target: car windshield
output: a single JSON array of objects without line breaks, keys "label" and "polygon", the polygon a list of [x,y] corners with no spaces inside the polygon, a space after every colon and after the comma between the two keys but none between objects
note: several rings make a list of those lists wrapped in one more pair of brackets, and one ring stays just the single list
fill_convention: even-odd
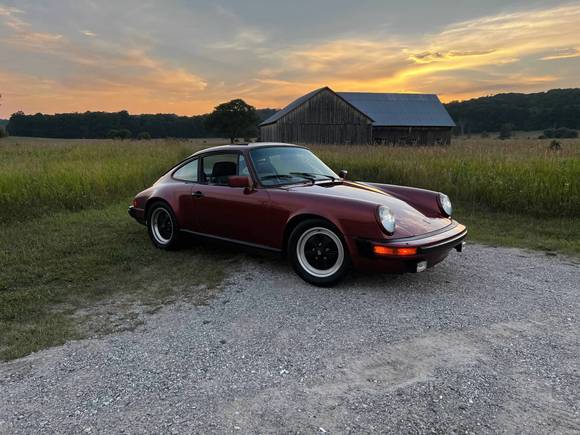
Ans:
[{"label": "car windshield", "polygon": [[275,146],[252,149],[250,153],[257,175],[262,185],[268,186],[297,183],[305,181],[334,180],[340,178],[310,151],[304,148]]}]

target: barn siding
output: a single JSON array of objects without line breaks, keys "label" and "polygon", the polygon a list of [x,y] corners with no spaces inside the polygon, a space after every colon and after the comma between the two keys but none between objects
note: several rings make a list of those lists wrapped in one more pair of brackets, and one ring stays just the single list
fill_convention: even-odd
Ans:
[{"label": "barn siding", "polygon": [[387,145],[449,145],[451,141],[451,128],[447,127],[373,127],[373,143]]},{"label": "barn siding", "polygon": [[367,144],[372,142],[372,131],[371,120],[328,89],[324,89],[317,94],[272,124],[261,126],[260,131],[262,141],[281,142],[288,142],[302,144],[316,143],[321,144]]}]

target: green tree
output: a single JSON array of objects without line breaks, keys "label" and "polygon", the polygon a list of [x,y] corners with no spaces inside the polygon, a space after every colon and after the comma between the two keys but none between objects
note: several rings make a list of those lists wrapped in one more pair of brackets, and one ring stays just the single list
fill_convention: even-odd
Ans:
[{"label": "green tree", "polygon": [[112,139],[119,139],[123,140],[125,139],[129,139],[132,137],[132,133],[130,130],[126,129],[112,129],[108,132],[107,136]]},{"label": "green tree", "polygon": [[137,139],[140,140],[150,140],[151,138],[151,136],[149,132],[143,131],[144,132],[140,132],[137,136]]},{"label": "green tree", "polygon": [[118,132],[120,140],[121,139],[130,139],[132,136],[132,132],[128,129],[120,129]]},{"label": "green tree", "polygon": [[[3,138],[8,136],[6,129],[3,124],[0,124],[0,138]],[[2,94],[0,94],[0,101],[2,98]],[[0,107],[1,105],[1,100],[0,102]]]},{"label": "green tree", "polygon": [[245,102],[241,99],[234,99],[229,102],[218,105],[215,109],[208,117],[206,125],[208,129],[225,136],[229,138],[232,144],[239,137],[255,135],[259,118],[255,108]]}]

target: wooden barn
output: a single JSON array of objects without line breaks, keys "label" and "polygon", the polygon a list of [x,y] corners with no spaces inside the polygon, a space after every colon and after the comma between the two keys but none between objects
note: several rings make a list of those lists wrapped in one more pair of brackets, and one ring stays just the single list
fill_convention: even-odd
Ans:
[{"label": "wooden barn", "polygon": [[260,124],[260,141],[308,144],[370,144],[415,145],[449,144],[451,139],[451,131],[455,124],[435,94],[414,94],[335,92],[327,87],[313,91],[299,98]]}]

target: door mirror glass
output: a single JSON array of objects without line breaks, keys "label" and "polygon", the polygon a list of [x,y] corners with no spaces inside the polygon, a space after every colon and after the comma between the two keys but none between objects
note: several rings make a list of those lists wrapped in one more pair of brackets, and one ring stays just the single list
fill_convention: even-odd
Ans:
[{"label": "door mirror glass", "polygon": [[344,169],[339,172],[339,176],[340,178],[345,179],[347,178],[348,172],[348,171]]}]

